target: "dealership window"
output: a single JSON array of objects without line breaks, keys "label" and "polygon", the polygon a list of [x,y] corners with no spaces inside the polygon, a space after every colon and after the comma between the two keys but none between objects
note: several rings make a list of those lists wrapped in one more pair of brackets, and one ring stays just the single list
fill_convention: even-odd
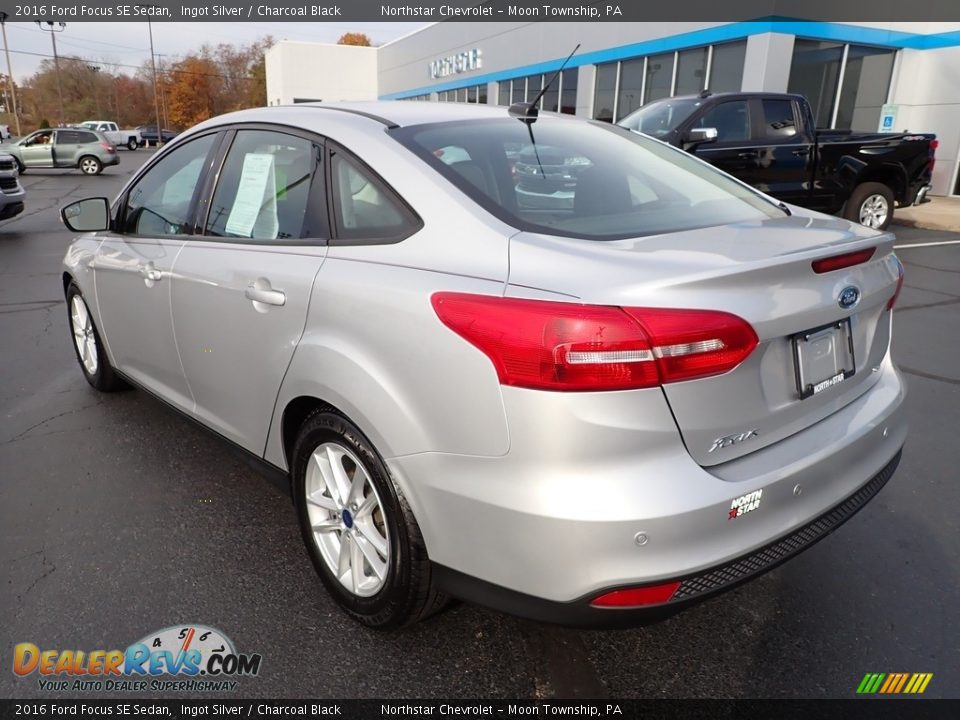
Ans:
[{"label": "dealership window", "polygon": [[674,63],[674,53],[668,53],[648,57],[645,79],[645,103],[671,96],[673,79]]},{"label": "dealership window", "polygon": [[746,40],[709,46],[703,46],[650,56],[627,59],[620,62],[596,66],[596,79],[593,118],[606,121],[621,120],[646,103],[671,96],[696,94],[706,89],[716,92],[738,91],[741,86],[746,50]]},{"label": "dealership window", "polygon": [[526,94],[526,78],[514,78],[512,81],[511,100],[511,104],[524,101]]},{"label": "dealership window", "polygon": [[892,49],[850,45],[848,52],[843,77],[835,126],[839,128],[876,132],[879,124],[882,106],[886,101],[892,73],[895,53]]},{"label": "dealership window", "polygon": [[738,41],[713,46],[710,58],[709,82],[706,87],[713,93],[741,91],[747,41]]},{"label": "dealership window", "polygon": [[637,58],[631,60],[627,60],[620,63],[620,75],[616,113],[617,120],[621,119],[640,107],[642,104],[645,58]]},{"label": "dealership window", "polygon": [[833,111],[844,51],[844,47],[841,43],[801,39],[797,38],[795,42],[787,91],[804,95],[808,100],[814,115],[817,127],[831,127]]},{"label": "dealership window", "polygon": [[614,104],[616,97],[616,92],[618,69],[618,63],[598,65],[596,69],[596,77],[594,103],[594,118],[601,121],[612,122],[614,115]]},{"label": "dealership window", "polygon": [[673,94],[678,95],[695,94],[704,89],[707,70],[709,47],[701,47],[677,52],[677,63],[676,82]]},{"label": "dealership window", "polygon": [[527,77],[526,102],[532,102],[542,90],[543,76],[541,75],[532,75]]},{"label": "dealership window", "polygon": [[575,114],[576,110],[578,81],[578,68],[570,68],[563,71],[559,79],[561,101],[560,112],[568,114]]},{"label": "dealership window", "polygon": [[[532,102],[541,91],[545,84],[550,83],[539,104],[539,108],[545,111],[575,114],[578,82],[577,68],[564,70],[554,81],[554,73],[541,74],[501,81],[498,84],[498,104],[507,105],[518,102]],[[486,97],[486,90],[481,88],[482,98]]]},{"label": "dealership window", "polygon": [[891,49],[812,40],[798,38],[795,42],[788,91],[805,95],[811,104],[818,127],[876,131],[882,106],[886,102],[896,50]]},{"label": "dealership window", "polygon": [[480,84],[471,86],[438,92],[438,100],[442,102],[450,102],[487,103],[487,84]]}]

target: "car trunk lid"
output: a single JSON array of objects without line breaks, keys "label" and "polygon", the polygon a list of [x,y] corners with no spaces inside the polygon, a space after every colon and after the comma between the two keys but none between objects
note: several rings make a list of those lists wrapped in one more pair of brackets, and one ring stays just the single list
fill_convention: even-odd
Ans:
[{"label": "car trunk lid", "polygon": [[[662,388],[691,457],[706,467],[748,454],[804,429],[852,402],[872,385],[888,347],[890,328],[888,308],[901,268],[892,251],[893,236],[877,234],[844,221],[814,215],[796,214],[789,217],[626,240],[598,242],[522,233],[511,240],[508,295],[535,296],[545,290],[588,303],[626,307],[708,309],[730,312],[749,322],[759,338],[759,346],[737,368],[720,375],[664,384]],[[815,272],[813,262],[872,248],[869,259],[847,266]]]}]

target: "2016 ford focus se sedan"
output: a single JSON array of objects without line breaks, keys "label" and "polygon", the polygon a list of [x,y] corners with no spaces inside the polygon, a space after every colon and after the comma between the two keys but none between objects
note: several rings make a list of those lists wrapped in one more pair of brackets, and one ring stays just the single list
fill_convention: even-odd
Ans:
[{"label": "2016 ford focus se sedan", "polygon": [[79,234],[66,253],[63,278],[76,353],[85,378],[100,391],[137,385],[289,477],[303,538],[323,583],[345,611],[369,626],[393,628],[427,616],[454,596],[530,617],[572,624],[631,622],[668,613],[765,571],[824,537],[869,501],[892,476],[905,441],[904,385],[890,357],[891,315],[904,276],[890,235],[779,203],[680,151],[620,128],[559,116],[519,119],[501,108],[406,103],[278,106],[223,116],[194,127],[152,158],[113,202],[95,197],[63,208],[64,221]]}]

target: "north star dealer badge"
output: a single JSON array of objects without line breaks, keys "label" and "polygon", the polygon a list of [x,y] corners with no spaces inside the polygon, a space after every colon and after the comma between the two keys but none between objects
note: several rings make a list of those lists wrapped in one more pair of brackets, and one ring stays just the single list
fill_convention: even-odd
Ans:
[{"label": "north star dealer badge", "polygon": [[736,498],[731,502],[731,507],[728,516],[728,520],[736,519],[759,508],[762,495],[762,489],[760,489]]}]

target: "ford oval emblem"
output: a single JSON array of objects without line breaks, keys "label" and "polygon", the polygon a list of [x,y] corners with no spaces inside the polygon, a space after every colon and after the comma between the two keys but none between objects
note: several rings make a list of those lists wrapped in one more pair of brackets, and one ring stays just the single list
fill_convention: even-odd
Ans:
[{"label": "ford oval emblem", "polygon": [[838,303],[841,308],[846,309],[852,308],[860,301],[860,290],[855,286],[848,286],[841,291],[838,298]]}]

